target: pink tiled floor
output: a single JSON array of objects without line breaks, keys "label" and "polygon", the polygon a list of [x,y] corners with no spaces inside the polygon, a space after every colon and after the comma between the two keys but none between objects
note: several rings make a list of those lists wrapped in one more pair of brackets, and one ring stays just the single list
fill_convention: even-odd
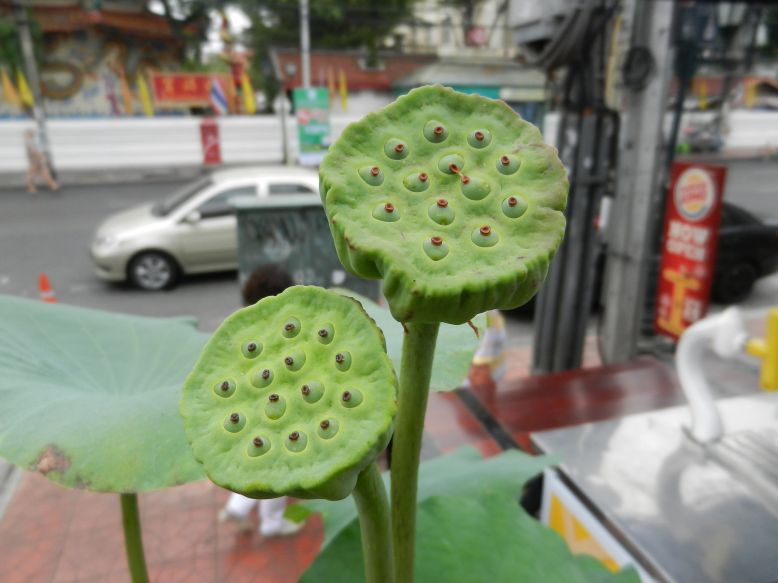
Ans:
[{"label": "pink tiled floor", "polygon": [[[146,558],[151,579],[156,583],[292,583],[314,559],[322,538],[322,526],[319,517],[311,518],[302,531],[294,537],[265,539],[256,532],[240,533],[233,524],[219,524],[217,516],[229,493],[203,481],[162,491],[139,495]],[[118,495],[64,489],[35,474],[27,473],[23,477],[0,524],[0,583],[129,583],[124,552]],[[489,456],[500,449],[454,394],[431,394],[422,455],[430,458],[471,443]]]}]

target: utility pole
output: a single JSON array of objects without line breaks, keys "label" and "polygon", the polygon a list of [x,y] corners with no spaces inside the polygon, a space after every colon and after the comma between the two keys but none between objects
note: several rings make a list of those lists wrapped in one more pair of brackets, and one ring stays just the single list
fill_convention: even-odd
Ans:
[{"label": "utility pole", "polygon": [[300,0],[300,34],[301,56],[301,68],[302,84],[303,88],[307,89],[311,87],[310,70],[310,42],[309,19],[309,0]]},{"label": "utility pole", "polygon": [[626,92],[628,108],[622,128],[616,195],[609,221],[606,278],[606,306],[602,343],[605,362],[626,361],[636,355],[643,311],[654,222],[658,219],[659,189],[663,175],[662,130],[671,62],[670,40],[673,15],[673,2],[636,2],[636,12],[633,21],[632,46],[650,47],[656,64],[656,73],[643,91]]},{"label": "utility pole", "polygon": [[32,92],[34,103],[32,109],[37,128],[37,134],[40,148],[53,177],[56,178],[56,172],[53,164],[48,135],[46,117],[40,86],[40,81],[34,51],[27,10],[23,5],[21,0],[13,0],[14,13],[20,40],[24,65],[25,74]]}]

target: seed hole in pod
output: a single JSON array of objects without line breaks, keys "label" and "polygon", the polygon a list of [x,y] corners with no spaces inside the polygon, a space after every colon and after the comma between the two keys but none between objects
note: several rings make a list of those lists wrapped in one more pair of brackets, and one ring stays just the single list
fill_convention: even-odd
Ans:
[{"label": "seed hole in pod", "polygon": [[306,359],[305,353],[303,352],[296,351],[284,357],[284,364],[288,370],[293,371],[297,371],[301,369],[305,363]]},{"label": "seed hole in pod", "polygon": [[296,337],[299,333],[301,329],[301,325],[300,320],[295,317],[290,317],[284,324],[282,330],[282,335],[287,338],[292,338]]},{"label": "seed hole in pod", "polygon": [[227,431],[232,433],[236,433],[240,431],[244,428],[246,421],[245,417],[241,413],[233,412],[224,419],[223,426]]},{"label": "seed hole in pod", "polygon": [[272,370],[265,368],[258,371],[253,375],[252,379],[252,383],[255,387],[262,388],[269,386],[273,381],[274,376]]},{"label": "seed hole in pod", "polygon": [[341,395],[341,403],[344,407],[349,408],[353,408],[361,404],[363,400],[363,397],[361,391],[354,389],[350,389],[345,391]]},{"label": "seed hole in pod", "polygon": [[325,344],[331,343],[334,338],[334,328],[331,323],[327,323],[319,328],[317,332],[317,336],[320,343]]},{"label": "seed hole in pod", "polygon": [[213,390],[215,394],[221,397],[229,397],[234,393],[236,389],[236,384],[234,380],[229,379],[217,382],[214,386]]},{"label": "seed hole in pod", "polygon": [[497,170],[501,173],[505,175],[510,175],[515,173],[519,168],[520,163],[517,157],[512,155],[501,155],[496,164]]},{"label": "seed hole in pod", "polygon": [[393,222],[399,220],[400,216],[399,212],[392,203],[384,203],[376,206],[371,214],[375,219],[386,222]]},{"label": "seed hole in pod", "polygon": [[268,418],[275,420],[281,418],[284,414],[286,410],[286,400],[278,394],[273,394],[269,396],[268,401],[265,407],[265,413]]},{"label": "seed hole in pod", "polygon": [[340,352],[335,355],[335,364],[338,369],[342,371],[346,371],[350,368],[351,364],[351,356],[349,352],[343,351],[345,352]]},{"label": "seed hole in pod", "polygon": [[271,444],[270,440],[267,437],[257,436],[252,439],[247,448],[247,452],[249,456],[253,457],[257,457],[262,455],[266,453],[270,450]]},{"label": "seed hole in pod", "polygon": [[326,419],[321,421],[317,430],[317,434],[324,439],[330,439],[336,435],[339,429],[339,424],[337,420],[333,419]]},{"label": "seed hole in pod", "polygon": [[309,381],[301,386],[301,393],[304,401],[310,404],[318,402],[324,394],[324,388],[321,382],[315,381]]},{"label": "seed hole in pod", "polygon": [[419,173],[414,173],[407,176],[403,179],[404,186],[409,190],[413,192],[420,192],[424,191],[428,188],[430,183],[429,176],[426,172],[421,172]]},{"label": "seed hole in pod", "polygon": [[382,170],[377,166],[367,166],[359,169],[358,173],[363,180],[368,184],[372,186],[378,186],[382,184],[384,180],[384,175]]},{"label": "seed hole in pod", "polygon": [[519,218],[525,213],[528,207],[527,203],[523,198],[516,196],[511,196],[503,201],[502,206],[503,213],[510,218]]},{"label": "seed hole in pod", "polygon": [[262,353],[263,347],[261,343],[252,340],[247,342],[243,344],[242,349],[242,353],[244,357],[251,359]]},{"label": "seed hole in pod", "polygon": [[463,176],[461,180],[461,189],[464,196],[471,200],[477,201],[483,199],[489,194],[491,189],[489,183],[485,180],[477,177],[469,176]]},{"label": "seed hole in pod", "polygon": [[384,146],[384,152],[387,157],[394,160],[400,160],[406,158],[409,152],[409,146],[404,142],[397,139],[389,139]]},{"label": "seed hole in pod", "polygon": [[472,232],[471,237],[473,243],[480,247],[491,247],[497,244],[499,237],[495,231],[488,225],[484,225],[479,228],[477,228]]},{"label": "seed hole in pod", "polygon": [[449,249],[448,245],[445,242],[441,236],[433,236],[424,242],[423,248],[427,256],[434,261],[440,260],[447,256]]},{"label": "seed hole in pod", "polygon": [[295,453],[303,451],[307,445],[307,436],[304,432],[300,431],[292,431],[288,436],[285,444],[288,450]]},{"label": "seed hole in pod", "polygon": [[423,129],[423,134],[428,141],[435,143],[439,143],[445,141],[448,136],[448,131],[444,124],[436,120],[430,120],[425,125]]},{"label": "seed hole in pod", "polygon": [[455,212],[448,202],[445,198],[439,198],[434,204],[429,207],[428,212],[429,217],[435,222],[441,225],[448,225],[454,222]]},{"label": "seed hole in pod", "polygon": [[467,139],[470,146],[477,148],[484,148],[488,146],[491,142],[491,133],[487,130],[483,129],[479,129],[469,134]]},{"label": "seed hole in pod", "polygon": [[438,167],[441,172],[448,174],[457,174],[463,169],[465,162],[462,156],[455,154],[452,154],[441,157],[438,163]]}]

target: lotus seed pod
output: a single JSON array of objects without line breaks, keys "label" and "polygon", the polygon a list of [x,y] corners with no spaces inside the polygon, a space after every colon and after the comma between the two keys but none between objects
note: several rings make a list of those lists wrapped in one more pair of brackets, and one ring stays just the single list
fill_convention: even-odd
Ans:
[{"label": "lotus seed pod", "polygon": [[[256,499],[288,495],[304,498],[342,499],[351,493],[360,472],[384,449],[391,434],[396,407],[397,382],[386,351],[382,333],[355,300],[319,288],[296,285],[278,296],[267,298],[230,316],[215,332],[185,382],[180,409],[195,458],[204,465],[206,473],[216,484]],[[263,347],[260,356],[254,357],[244,349],[249,341]]]},{"label": "lotus seed pod", "polygon": [[[565,230],[564,212],[568,187],[566,173],[555,149],[543,143],[541,133],[502,102],[437,86],[417,88],[380,111],[349,126],[330,149],[320,168],[320,189],[340,260],[348,271],[365,278],[385,278],[383,289],[394,317],[401,322],[430,322],[464,323],[478,313],[495,308],[510,309],[528,302],[540,287]],[[371,187],[362,176],[362,168],[380,167],[382,183]],[[375,216],[389,200],[394,210],[401,209],[396,220],[376,220]],[[402,142],[405,155],[401,159],[388,154],[389,145]]]}]

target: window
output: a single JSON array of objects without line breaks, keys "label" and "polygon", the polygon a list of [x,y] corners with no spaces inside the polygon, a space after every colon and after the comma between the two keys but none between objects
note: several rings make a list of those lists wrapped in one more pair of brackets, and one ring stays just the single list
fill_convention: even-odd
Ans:
[{"label": "window", "polygon": [[256,196],[257,193],[255,185],[227,189],[217,194],[201,205],[198,209],[202,218],[212,218],[230,215],[234,213],[234,209],[229,203],[229,199],[241,196]]},{"label": "window", "polygon": [[297,183],[269,183],[269,194],[272,195],[299,194],[315,194],[315,191],[303,184]]},{"label": "window", "polygon": [[182,205],[207,187],[211,185],[211,181],[208,177],[186,185],[178,190],[166,200],[156,204],[152,209],[153,216],[163,217],[167,216]]}]

